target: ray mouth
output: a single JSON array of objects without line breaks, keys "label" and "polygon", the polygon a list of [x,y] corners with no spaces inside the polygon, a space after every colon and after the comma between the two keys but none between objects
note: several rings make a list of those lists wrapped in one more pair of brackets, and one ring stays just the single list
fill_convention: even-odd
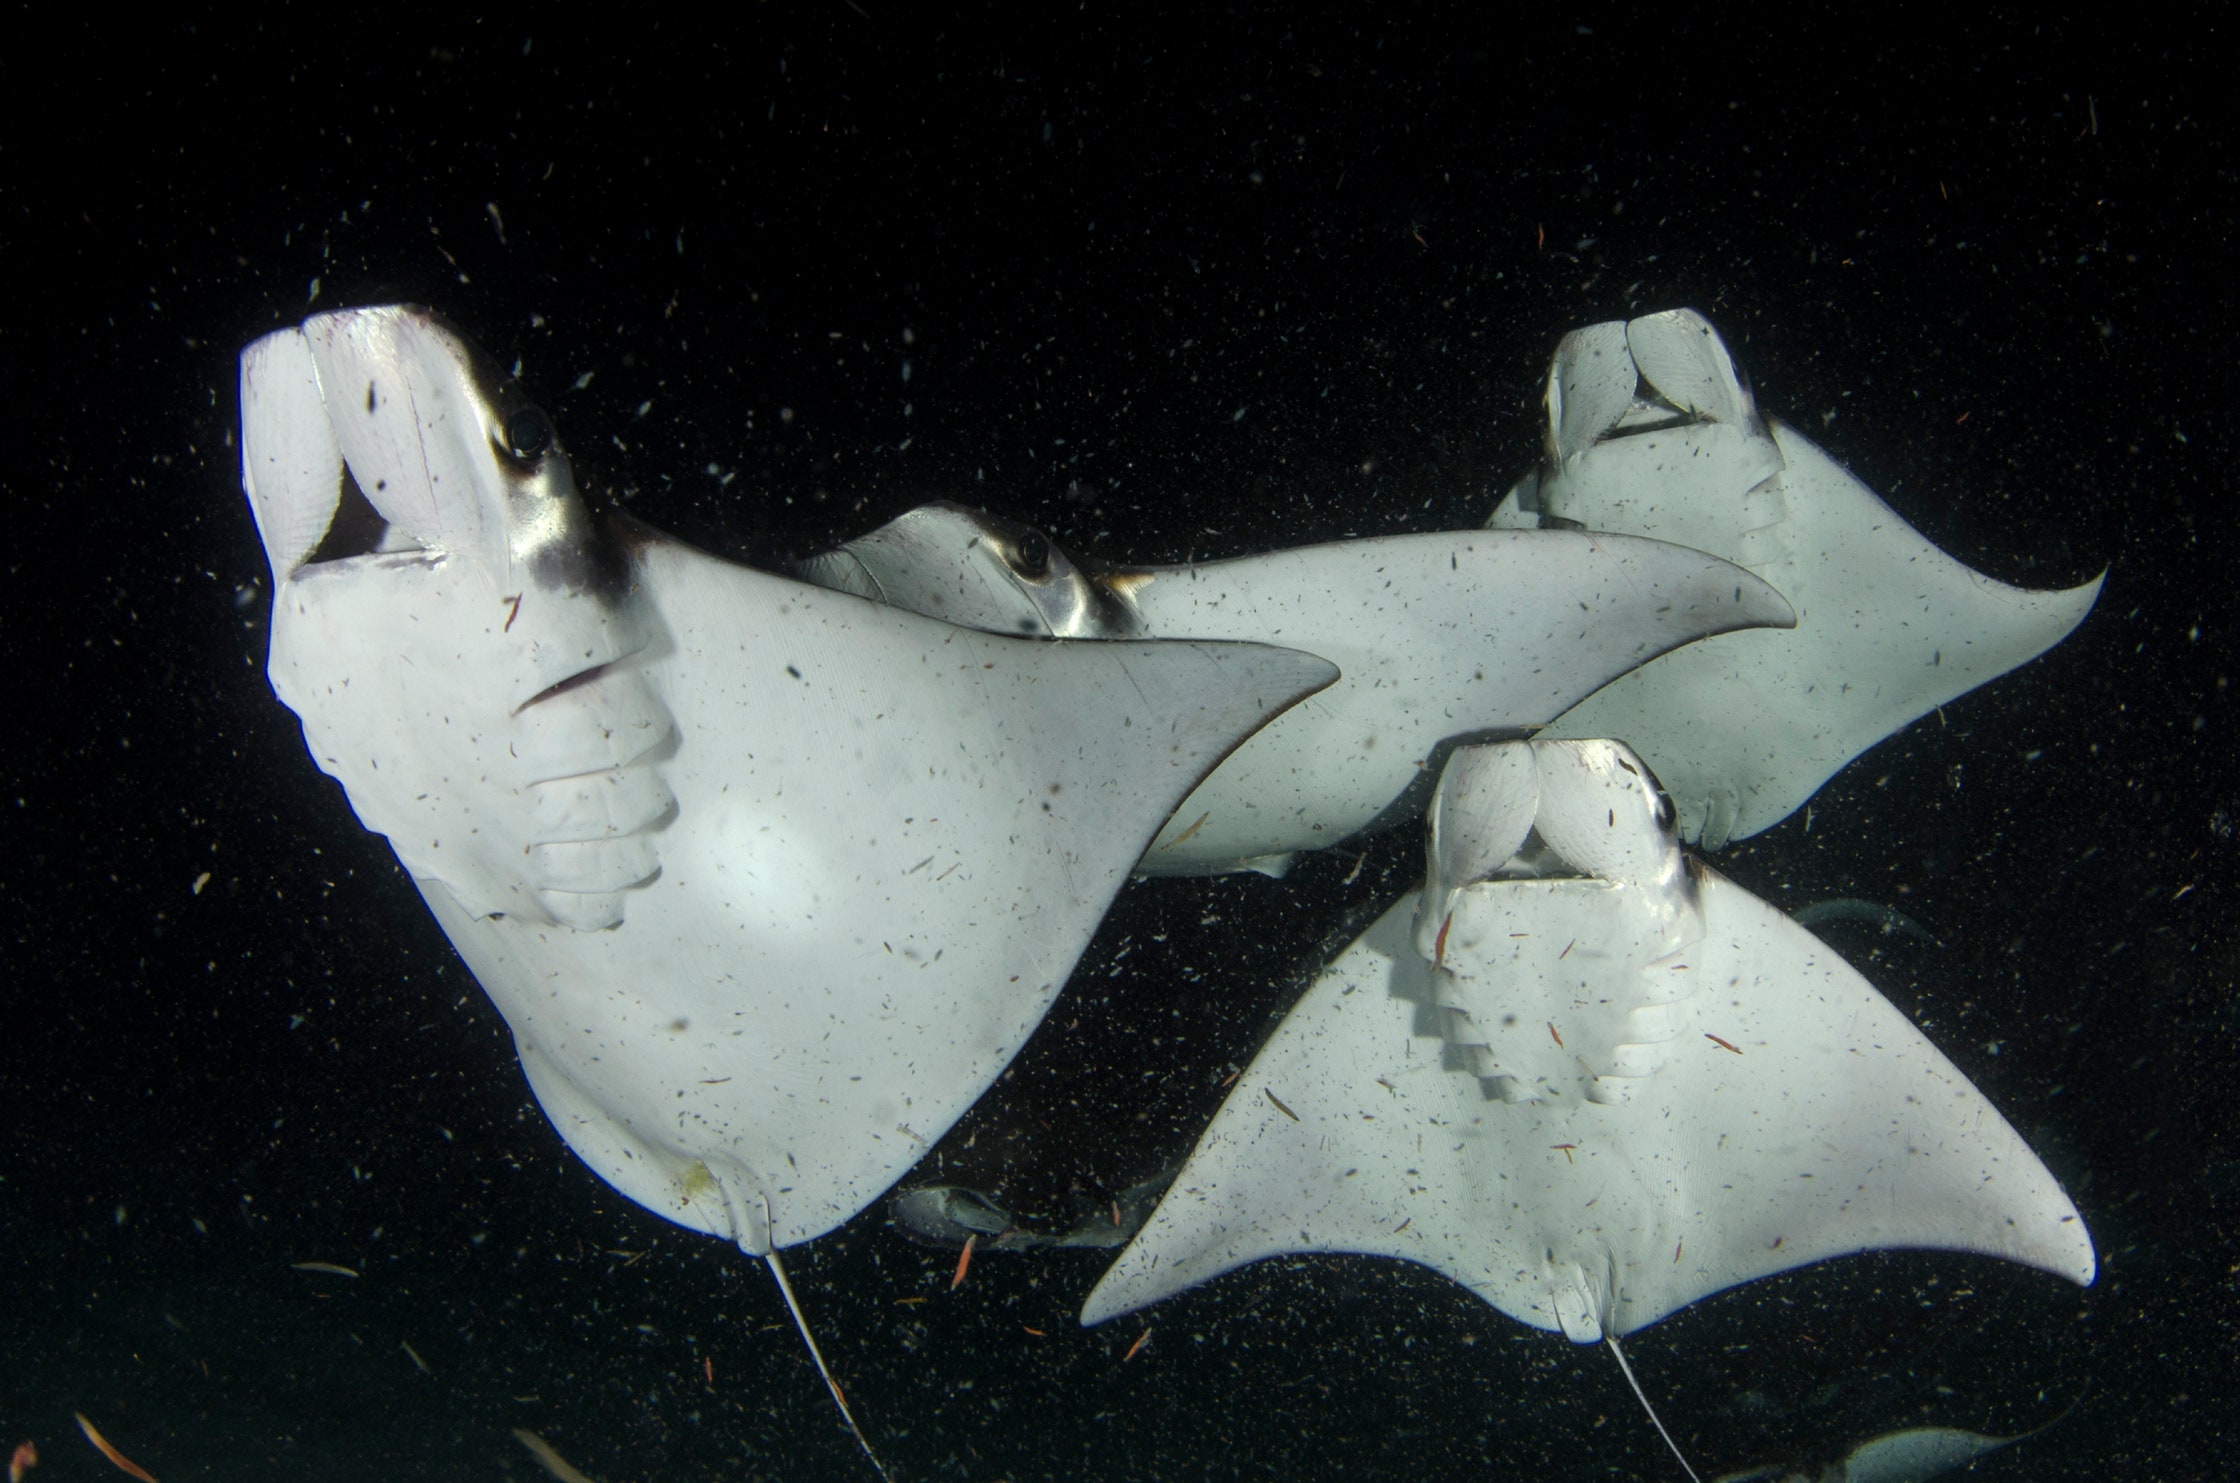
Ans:
[{"label": "ray mouth", "polygon": [[1660,404],[1643,411],[1637,420],[1629,416],[1603,433],[1597,442],[1613,442],[1628,438],[1670,432],[1714,423],[1715,419],[1686,409],[1668,408]]},{"label": "ray mouth", "polygon": [[331,566],[366,557],[425,552],[428,548],[383,516],[370,499],[346,461],[339,464],[335,505],[323,535],[296,566],[297,574],[312,566]]}]

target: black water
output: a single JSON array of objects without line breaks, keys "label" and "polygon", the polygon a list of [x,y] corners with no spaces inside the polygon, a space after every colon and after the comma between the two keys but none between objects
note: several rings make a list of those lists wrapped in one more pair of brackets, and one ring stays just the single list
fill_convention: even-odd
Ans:
[{"label": "black water", "polygon": [[[1297,20],[1288,7],[1136,19],[1098,3],[1024,20],[832,0],[691,31],[612,11],[595,28],[335,11],[223,26],[15,16],[0,31],[13,126],[0,139],[0,405],[8,412],[0,1083],[0,1445],[38,1441],[37,1483],[117,1475],[76,1435],[77,1410],[162,1480],[540,1478],[509,1432],[528,1426],[601,1480],[867,1478],[758,1267],[619,1200],[567,1153],[528,1097],[504,1033],[379,840],[361,831],[261,677],[270,580],[235,477],[233,356],[246,340],[321,307],[404,298],[436,303],[521,371],[613,500],[713,550],[761,561],[812,551],[933,496],[990,505],[1084,551],[1139,561],[1249,551],[1307,538],[1473,524],[1537,453],[1539,378],[1565,329],[1678,304],[1711,314],[1759,391],[1962,560],[2028,586],[2111,572],[2098,611],[2058,651],[1876,748],[1790,821],[1718,862],[1777,905],[1848,896],[1901,906],[1939,941],[1861,932],[1842,944],[2020,1128],[2077,1198],[2103,1253],[2092,1291],[1980,1259],[1861,1256],[1721,1295],[1637,1335],[1629,1352],[1668,1423],[1705,1471],[1825,1454],[1903,1424],[2022,1431],[2093,1385],[2079,1413],[1980,1476],[2188,1478],[2223,1472],[2235,1367],[2235,822],[2232,141],[2213,124],[2234,48],[2219,25],[1961,18],[1634,20],[1596,10],[1500,22],[1474,8]],[[1094,1334],[1071,1322],[1102,1253],[990,1256],[952,1293],[949,1257],[900,1240],[877,1210],[793,1255],[795,1279],[864,1421],[904,1480],[1676,1477],[1605,1355],[1521,1328],[1431,1273],[1351,1259],[1274,1261]],[[1312,963],[1416,876],[1405,835],[1275,881],[1161,882],[1128,892],[1016,1071],[948,1141],[940,1169],[1051,1219],[1174,1158]]]}]

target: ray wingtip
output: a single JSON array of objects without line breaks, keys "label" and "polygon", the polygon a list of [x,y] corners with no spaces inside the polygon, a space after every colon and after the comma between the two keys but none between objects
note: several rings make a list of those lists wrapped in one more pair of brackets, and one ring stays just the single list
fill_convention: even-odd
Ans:
[{"label": "ray wingtip", "polygon": [[2094,1285],[2098,1274],[2097,1252],[2081,1218],[2073,1215],[2067,1219],[2075,1232],[2075,1245],[2065,1269],[2056,1269],[2080,1288],[2089,1288]]},{"label": "ray wingtip", "polygon": [[1085,1300],[1078,1316],[1078,1324],[1085,1329],[1090,1329],[1121,1315],[1129,1310],[1107,1294],[1104,1283],[1100,1283]]},{"label": "ray wingtip", "polygon": [[1090,1329],[1145,1308],[1160,1300],[1168,1292],[1147,1286],[1143,1275],[1125,1253],[1099,1280],[1084,1301],[1078,1319],[1081,1328]]}]

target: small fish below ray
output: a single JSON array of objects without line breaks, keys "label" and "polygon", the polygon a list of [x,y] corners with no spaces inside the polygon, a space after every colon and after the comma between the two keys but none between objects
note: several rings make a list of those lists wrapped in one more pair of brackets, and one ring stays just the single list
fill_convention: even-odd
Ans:
[{"label": "small fish below ray", "polygon": [[1794,628],[1719,635],[1660,657],[1617,679],[1555,720],[1544,737],[1622,737],[1648,760],[1677,802],[1684,840],[1714,849],[1778,824],[1854,757],[1929,711],[2037,657],[2077,628],[2098,598],[2101,577],[2063,591],[2026,591],[1983,576],[1936,548],[1856,477],[1790,425],[1761,416],[1715,329],[1696,311],[1683,309],[1581,328],[1560,342],[1546,379],[1547,461],[1508,492],[1486,523],[1497,529],[1571,528],[1654,536],[1727,558],[1766,580],[1796,608]]},{"label": "small fish below ray", "polygon": [[1988,1435],[1958,1428],[1936,1426],[1910,1428],[1884,1433],[1856,1446],[1842,1458],[1820,1467],[1774,1464],[1722,1474],[1712,1483],[1927,1483],[2011,1447],[2031,1440],[2066,1419],[2082,1400],[2082,1394],[2053,1419],[2026,1432],[2005,1436]]},{"label": "small fish below ray", "polygon": [[1792,913],[1793,920],[1824,938],[1828,935],[1820,930],[1825,924],[1856,923],[1870,928],[1883,935],[1904,935],[1934,946],[1942,946],[1937,937],[1919,922],[1894,907],[1854,897],[1835,897],[1812,902]]},{"label": "small fish below ray", "polygon": [[1280,876],[1291,852],[1326,847],[1421,808],[1414,791],[1429,784],[1425,764],[1457,741],[1528,734],[1634,666],[1705,636],[1793,623],[1793,613],[1763,582],[1726,561],[1662,541],[1552,530],[1435,532],[1345,541],[1180,566],[1090,571],[1031,528],[962,505],[928,504],[797,569],[807,579],[984,630],[1059,638],[1233,640],[1278,643],[1324,656],[1343,672],[1339,682],[1245,741],[1183,802],[1137,867],[1146,876],[1256,870]]},{"label": "small fish below ray", "polygon": [[[2076,1209],[2018,1135],[1909,1020],[1812,935],[1720,875],[1681,857],[1673,815],[1640,760],[1617,743],[1567,740],[1458,749],[1434,800],[1430,879],[1420,899],[1403,900],[1322,972],[1247,1068],[1143,1229],[1088,1296],[1081,1321],[1098,1324],[1266,1256],[1315,1251],[1398,1257],[1433,1267],[1516,1320],[1588,1343],[1633,1332],[1688,1304],[1740,1283],[1856,1251],[1920,1246],[1997,1256],[2090,1284],[2097,1264]],[[1530,845],[1506,864],[1440,822],[1486,820],[1507,840],[1517,807],[1534,820]],[[1485,772],[1503,773],[1500,808],[1448,807]],[[1499,962],[1499,993],[1481,997],[1467,981]],[[1559,1050],[1542,1024],[1574,1019]],[[1486,912],[1499,929],[1446,927]],[[1563,863],[1603,872],[1556,875]]]},{"label": "small fish below ray", "polygon": [[956,1251],[971,1242],[984,1252],[1016,1252],[1046,1249],[1120,1249],[1130,1240],[1174,1175],[1171,1167],[1124,1190],[1102,1205],[1081,1197],[1071,1222],[1055,1232],[1027,1228],[986,1193],[955,1185],[926,1185],[897,1193],[888,1204],[895,1231],[917,1245]]}]

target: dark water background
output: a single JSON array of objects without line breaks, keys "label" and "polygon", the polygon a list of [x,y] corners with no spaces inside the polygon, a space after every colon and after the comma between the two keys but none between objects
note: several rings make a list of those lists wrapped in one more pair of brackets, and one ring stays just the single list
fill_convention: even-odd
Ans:
[{"label": "dark water background", "polygon": [[[2001,579],[2054,586],[2112,567],[2098,610],[2062,648],[1872,751],[1788,823],[1718,861],[1780,906],[1844,894],[1900,904],[1942,943],[1829,930],[2029,1138],[2079,1202],[2103,1254],[2096,1288],[1946,1254],[1853,1257],[1706,1300],[1633,1339],[1636,1370],[1704,1471],[1827,1454],[1903,1424],[2022,1431],[2091,1386],[2080,1411],[1982,1477],[2221,1477],[2232,1446],[2240,1183],[2234,753],[2234,152],[2222,102],[2236,54],[2224,24],[1911,16],[1641,19],[1592,8],[1501,20],[1476,8],[1143,12],[1096,3],[1016,17],[831,0],[690,31],[623,8],[571,33],[542,17],[421,24],[360,6],[201,26],[87,10],[0,21],[0,234],[7,720],[0,746],[0,1445],[37,1438],[40,1483],[118,1476],[74,1435],[79,1410],[162,1480],[539,1478],[508,1431],[530,1426],[602,1480],[868,1478],[757,1265],[623,1202],[569,1155],[528,1098],[506,1035],[380,840],[361,831],[262,678],[270,579],[236,480],[234,354],[313,309],[407,297],[438,305],[521,372],[613,499],[708,548],[755,561],[809,552],[942,495],[1039,523],[1070,548],[1142,561],[1477,522],[1538,451],[1540,378],[1564,330],[1679,304],[1711,315],[1759,391],[1952,553]],[[1675,1478],[1605,1354],[1518,1326],[1429,1272],[1347,1258],[1272,1261],[1095,1333],[1072,1323],[1101,1255],[989,1256],[951,1293],[949,1257],[901,1242],[879,1208],[792,1256],[796,1282],[867,1426],[904,1480]],[[1176,1157],[1316,960],[1417,877],[1419,841],[1404,832],[1276,881],[1157,882],[1127,891],[1049,1023],[941,1157],[1024,1212],[1059,1217]],[[314,1258],[361,1269],[354,1283],[291,1269]]]}]

